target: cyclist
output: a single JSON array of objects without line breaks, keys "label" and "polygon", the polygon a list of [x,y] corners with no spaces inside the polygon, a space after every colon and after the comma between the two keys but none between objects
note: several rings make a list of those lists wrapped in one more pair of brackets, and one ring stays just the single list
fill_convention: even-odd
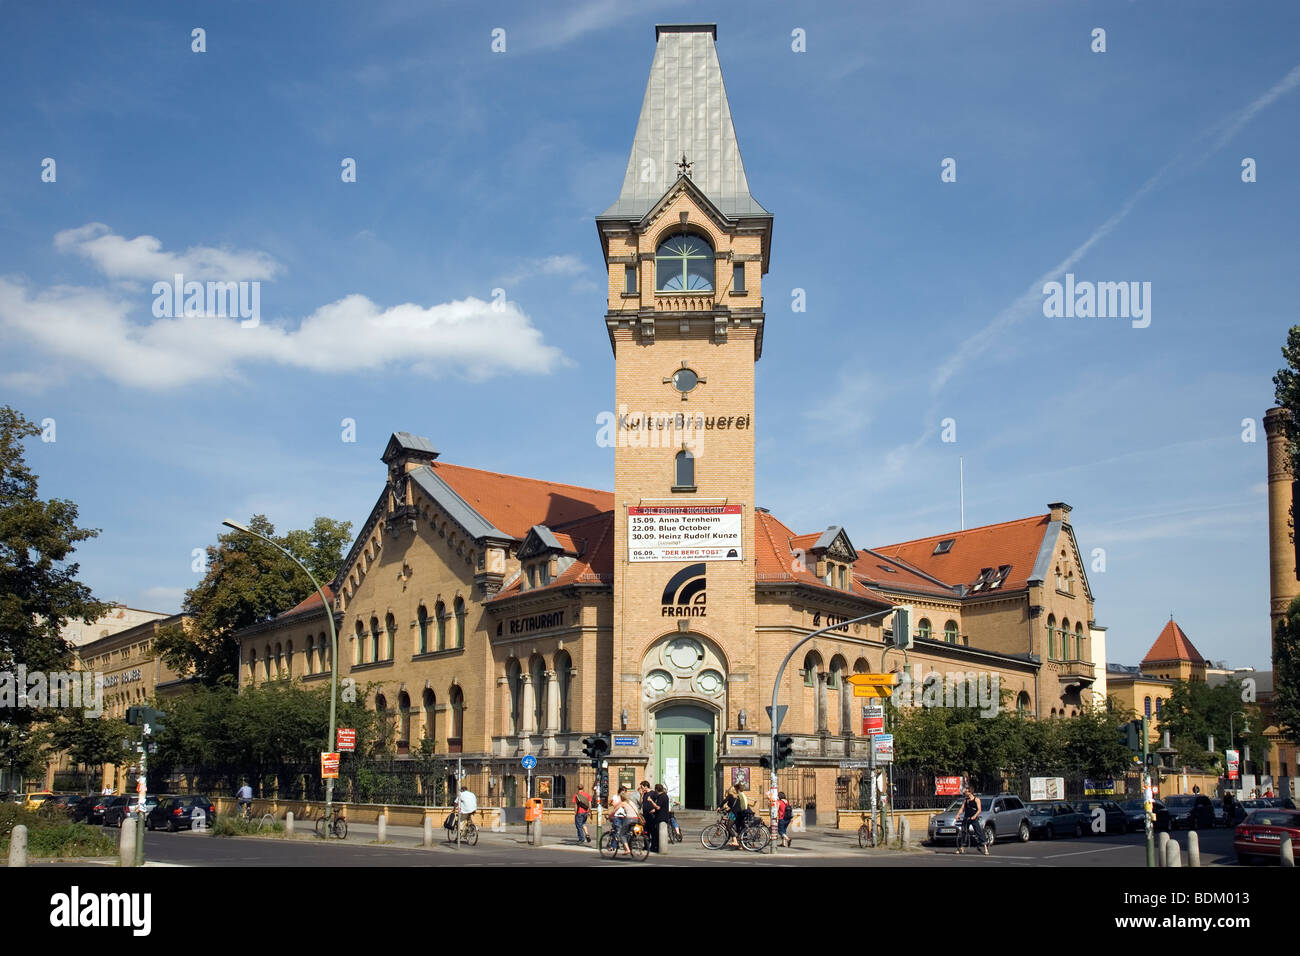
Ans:
[{"label": "cyclist", "polygon": [[630,827],[640,816],[636,806],[631,800],[626,785],[620,785],[616,797],[611,800],[610,805],[611,819],[613,823],[617,840],[621,848],[631,857],[631,850],[628,844],[628,831]]},{"label": "cyclist", "polygon": [[989,855],[989,850],[984,840],[984,835],[978,819],[982,808],[982,802],[969,785],[965,790],[965,798],[958,815],[959,824],[958,841],[958,854],[963,853],[964,849],[961,845],[961,837],[968,827],[972,838],[981,848],[984,855]]},{"label": "cyclist", "polygon": [[238,810],[239,815],[247,817],[251,815],[251,810],[253,794],[251,787],[246,780],[237,792]]},{"label": "cyclist", "polygon": [[456,804],[460,830],[463,838],[468,825],[477,809],[477,796],[462,782]]}]

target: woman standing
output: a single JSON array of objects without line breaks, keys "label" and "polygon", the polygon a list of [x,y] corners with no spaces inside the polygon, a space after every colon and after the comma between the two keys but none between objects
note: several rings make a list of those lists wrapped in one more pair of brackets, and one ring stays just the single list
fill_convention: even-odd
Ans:
[{"label": "woman standing", "polygon": [[782,846],[789,847],[791,842],[786,830],[793,817],[792,808],[784,792],[779,792],[777,806],[779,838]]}]

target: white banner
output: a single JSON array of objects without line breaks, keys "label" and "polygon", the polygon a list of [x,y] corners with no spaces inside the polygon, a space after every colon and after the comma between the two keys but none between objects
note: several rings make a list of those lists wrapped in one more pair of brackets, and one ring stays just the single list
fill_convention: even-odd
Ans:
[{"label": "white banner", "polygon": [[628,559],[633,562],[743,560],[743,509],[741,505],[718,506],[648,506],[628,507]]}]

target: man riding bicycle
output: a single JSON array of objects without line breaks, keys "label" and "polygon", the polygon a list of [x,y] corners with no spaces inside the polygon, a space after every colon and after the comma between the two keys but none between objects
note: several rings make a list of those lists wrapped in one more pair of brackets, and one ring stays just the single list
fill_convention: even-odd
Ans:
[{"label": "man riding bicycle", "polygon": [[246,780],[237,792],[238,809],[238,813],[243,816],[247,816],[251,814],[251,810],[253,795],[251,787]]},{"label": "man riding bicycle", "polygon": [[473,815],[477,810],[477,802],[476,795],[462,782],[457,800],[456,807],[461,835],[463,836]]},{"label": "man riding bicycle", "polygon": [[988,847],[985,842],[983,829],[979,822],[979,818],[982,808],[982,803],[971,787],[966,787],[965,792],[965,798],[958,815],[958,853],[964,853],[964,847],[960,844],[969,827],[969,833],[975,844],[980,847],[984,855],[989,855]]}]

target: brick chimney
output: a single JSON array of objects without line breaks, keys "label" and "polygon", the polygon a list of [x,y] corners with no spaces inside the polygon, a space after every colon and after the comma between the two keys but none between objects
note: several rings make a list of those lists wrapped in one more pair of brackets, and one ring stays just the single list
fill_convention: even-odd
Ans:
[{"label": "brick chimney", "polygon": [[1056,522],[1068,523],[1071,510],[1071,506],[1063,502],[1048,503],[1050,514],[1050,520]]}]

